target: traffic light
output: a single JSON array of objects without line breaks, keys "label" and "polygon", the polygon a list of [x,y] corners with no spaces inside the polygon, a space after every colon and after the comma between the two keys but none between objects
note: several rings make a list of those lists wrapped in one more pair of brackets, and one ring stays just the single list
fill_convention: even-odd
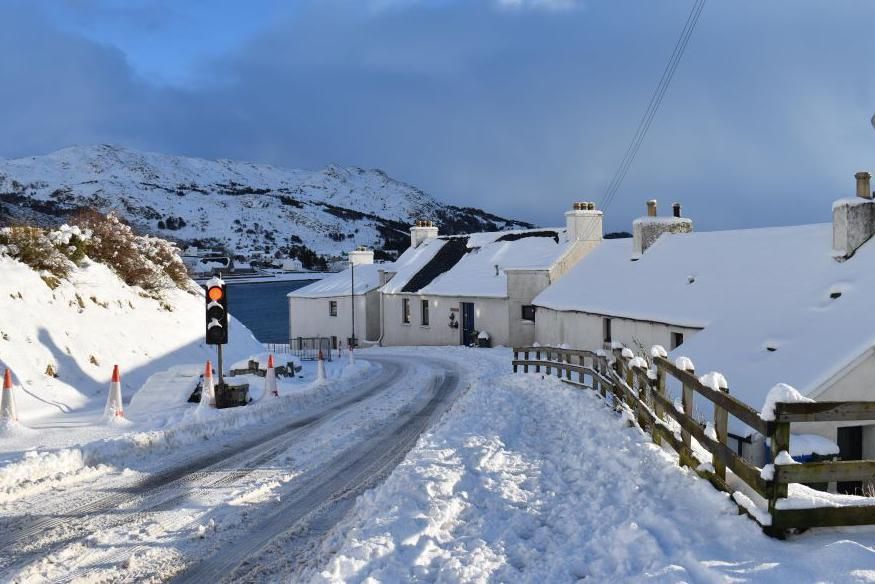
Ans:
[{"label": "traffic light", "polygon": [[206,284],[206,343],[210,345],[222,345],[228,343],[228,320],[226,287],[224,281],[218,278],[214,278]]}]

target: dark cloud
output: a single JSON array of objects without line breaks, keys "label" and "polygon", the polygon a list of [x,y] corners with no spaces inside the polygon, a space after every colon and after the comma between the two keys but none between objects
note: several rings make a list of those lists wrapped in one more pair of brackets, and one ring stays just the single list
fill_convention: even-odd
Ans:
[{"label": "dark cloud", "polygon": [[[290,166],[318,167],[330,162],[380,167],[447,200],[546,223],[557,223],[572,199],[599,199],[628,143],[684,21],[689,6],[641,1],[550,4],[483,1],[460,2],[323,0],[301,3],[226,57],[212,59],[194,73],[202,83],[182,90],[141,80],[118,49],[62,31],[28,4],[0,7],[0,18],[15,25],[0,38],[0,75],[13,90],[0,93],[0,154],[14,156],[42,152],[74,143],[117,142],[175,153],[260,160]],[[851,191],[853,171],[870,166],[875,137],[868,120],[874,109],[870,26],[875,6],[862,0],[830,3],[798,0],[766,3],[749,0],[709,4],[637,161],[609,212],[609,227],[626,228],[648,197],[682,201],[701,228],[712,228],[828,220],[831,199]]]}]

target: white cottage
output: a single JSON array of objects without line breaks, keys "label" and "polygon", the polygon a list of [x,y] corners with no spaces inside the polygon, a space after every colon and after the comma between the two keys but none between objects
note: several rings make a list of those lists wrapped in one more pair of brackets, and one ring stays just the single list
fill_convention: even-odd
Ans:
[{"label": "white cottage", "polygon": [[360,248],[349,253],[349,267],[312,284],[289,293],[289,338],[325,337],[331,339],[332,346],[348,345],[353,331],[353,319],[357,342],[376,342],[380,335],[380,299],[381,273],[388,264],[375,264],[373,251]]},{"label": "white cottage", "polygon": [[561,277],[581,258],[598,246],[602,240],[602,213],[591,203],[575,203],[572,210],[566,213],[566,227],[562,228],[483,233],[461,236],[439,236],[437,228],[429,221],[419,221],[411,230],[411,246],[385,274],[382,292],[382,345],[456,345],[488,340],[491,345],[525,344],[534,341],[536,315],[532,300],[536,295]]},{"label": "white cottage", "polygon": [[[635,223],[659,234],[645,243],[638,228],[635,240],[608,240],[533,301],[538,309],[535,340],[544,345],[568,344],[580,348],[600,348],[606,343],[619,342],[640,352],[657,343],[672,350],[671,357],[688,356],[694,361],[698,375],[715,369],[727,377],[731,393],[758,409],[770,388],[779,382],[788,383],[815,400],[875,400],[875,318],[870,291],[875,290],[875,242],[869,241],[875,230],[875,208],[867,173],[857,174],[859,198],[835,202],[832,223],[773,228],[691,233],[691,226],[647,217]],[[844,424],[794,424],[794,432],[811,432],[838,444],[843,459],[875,458],[875,426],[856,422]],[[767,457],[763,441],[737,420],[729,429],[740,453],[758,463]],[[790,443],[794,455],[804,455],[806,441],[794,436]]]}]

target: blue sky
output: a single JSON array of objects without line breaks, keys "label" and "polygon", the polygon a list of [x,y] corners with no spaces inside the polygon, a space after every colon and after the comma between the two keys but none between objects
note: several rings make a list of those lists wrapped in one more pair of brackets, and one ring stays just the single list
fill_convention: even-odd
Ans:
[{"label": "blue sky", "polygon": [[[380,168],[449,202],[480,207],[543,224],[557,224],[573,200],[599,200],[625,150],[693,2],[642,0],[255,0],[245,2],[145,0],[0,0],[0,78],[5,82],[0,97],[0,156],[13,157],[44,153],[70,145],[108,142],[171,153],[252,160],[315,169],[330,163]],[[701,230],[828,221],[832,199],[853,194],[853,172],[874,167],[875,134],[868,121],[875,109],[875,36],[871,33],[875,4],[864,0],[742,0],[710,2],[636,162],[606,216],[609,229],[628,229],[648,198],[659,198],[663,212],[678,199]]]}]

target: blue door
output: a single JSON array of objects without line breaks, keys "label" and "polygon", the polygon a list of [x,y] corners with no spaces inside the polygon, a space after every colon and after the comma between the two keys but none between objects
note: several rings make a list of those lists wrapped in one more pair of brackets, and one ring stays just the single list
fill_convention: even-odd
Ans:
[{"label": "blue door", "polygon": [[472,345],[476,340],[474,337],[475,323],[475,316],[474,303],[464,302],[461,305],[462,320],[461,335],[461,345]]}]

